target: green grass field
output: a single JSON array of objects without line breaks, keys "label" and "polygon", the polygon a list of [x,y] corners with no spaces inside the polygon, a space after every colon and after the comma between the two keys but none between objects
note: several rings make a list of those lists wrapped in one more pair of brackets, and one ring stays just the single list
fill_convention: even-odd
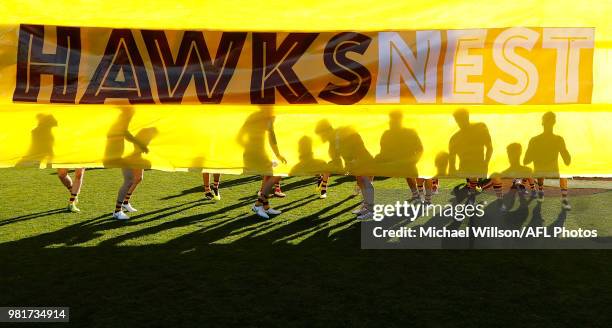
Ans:
[{"label": "green grass field", "polygon": [[[328,198],[320,201],[313,194],[312,178],[287,178],[282,182],[288,198],[272,200],[272,205],[286,213],[267,221],[258,219],[249,211],[260,180],[250,176],[222,176],[221,202],[202,201],[201,175],[194,173],[174,173],[147,171],[143,183],[133,196],[133,203],[140,211],[128,222],[117,222],[110,218],[121,174],[118,170],[87,170],[80,200],[81,213],[73,214],[64,211],[68,195],[53,170],[1,169],[0,177],[0,306],[71,306],[71,322],[84,326],[272,326],[384,326],[431,325],[436,320],[438,326],[510,325],[518,321],[523,326],[609,326],[609,305],[612,301],[611,251],[600,250],[361,250],[359,225],[350,212],[359,202],[359,198],[350,197],[354,184],[350,177],[333,177]],[[544,225],[558,224],[561,219],[566,227],[595,227],[608,236],[612,235],[611,192],[604,189],[571,197],[574,210],[563,214],[557,197],[548,197],[534,217],[534,202],[522,207],[517,200],[508,214],[508,218]],[[405,182],[398,179],[375,180],[377,203],[390,203],[408,198]],[[460,180],[443,180],[443,189],[433,202],[446,203],[452,196],[449,190]],[[493,201],[495,196],[486,193],[479,198]]]}]

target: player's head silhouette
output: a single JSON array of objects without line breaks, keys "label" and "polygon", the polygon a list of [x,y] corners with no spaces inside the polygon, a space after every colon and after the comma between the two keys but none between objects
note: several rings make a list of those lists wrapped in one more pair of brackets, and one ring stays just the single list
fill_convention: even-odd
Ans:
[{"label": "player's head silhouette", "polygon": [[455,120],[460,129],[464,129],[469,127],[470,123],[469,118],[469,113],[466,109],[462,108],[456,110],[453,114]]},{"label": "player's head silhouette", "polygon": [[522,148],[521,144],[517,143],[512,143],[508,145],[506,149],[508,158],[511,165],[516,165],[520,164],[520,159],[522,151]]},{"label": "player's head silhouette", "polygon": [[397,110],[398,111],[392,111],[389,115],[389,123],[390,129],[398,129],[402,127],[402,125],[403,115],[401,111]]},{"label": "player's head silhouette", "polygon": [[302,136],[304,137],[301,137],[298,143],[298,150],[299,158],[302,159],[309,159],[315,157],[313,156],[312,143],[312,139],[306,136]]},{"label": "player's head silhouette", "polygon": [[328,142],[333,138],[333,134],[334,130],[331,124],[328,120],[325,119],[318,122],[315,128],[315,133],[320,137],[323,142]]},{"label": "player's head silhouette", "polygon": [[552,132],[554,126],[556,122],[556,115],[552,112],[546,112],[542,117],[542,125],[544,129],[545,132]]}]

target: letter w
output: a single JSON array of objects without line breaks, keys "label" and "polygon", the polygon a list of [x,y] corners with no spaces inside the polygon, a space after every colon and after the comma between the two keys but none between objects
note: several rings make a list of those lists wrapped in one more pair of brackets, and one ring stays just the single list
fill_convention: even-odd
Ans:
[{"label": "letter w", "polygon": [[188,86],[193,77],[198,99],[201,103],[220,103],[235,69],[246,38],[247,33],[237,32],[223,32],[215,58],[212,60],[202,32],[192,31],[184,32],[176,60],[174,60],[164,31],[154,30],[142,30],[142,35],[153,66],[160,103],[180,103]]}]

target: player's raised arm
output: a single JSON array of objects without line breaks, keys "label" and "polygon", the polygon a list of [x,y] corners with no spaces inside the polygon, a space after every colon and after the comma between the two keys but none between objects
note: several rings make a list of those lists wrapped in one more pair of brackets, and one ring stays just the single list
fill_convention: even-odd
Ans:
[{"label": "player's raised arm", "polygon": [[560,154],[562,158],[565,165],[568,166],[570,165],[571,161],[571,156],[568,150],[567,150],[565,142],[563,138],[561,138],[560,145]]},{"label": "player's raised arm", "polygon": [[149,151],[148,146],[143,143],[136,138],[127,130],[125,130],[124,135],[125,140],[139,147],[144,153],[148,153]]}]

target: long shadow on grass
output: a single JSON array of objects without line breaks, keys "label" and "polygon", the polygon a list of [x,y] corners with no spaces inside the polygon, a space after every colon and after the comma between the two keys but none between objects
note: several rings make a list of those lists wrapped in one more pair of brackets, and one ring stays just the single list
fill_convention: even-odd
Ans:
[{"label": "long shadow on grass", "polygon": [[556,220],[551,223],[547,228],[551,230],[557,227],[559,228],[564,227],[567,216],[567,210],[563,209],[562,209],[558,216]]},{"label": "long shadow on grass", "polygon": [[[176,241],[171,244],[128,247],[57,248],[53,249],[4,248],[0,255],[3,273],[0,277],[0,305],[31,304],[67,304],[71,307],[70,320],[73,325],[105,327],[195,326],[276,326],[292,323],[313,326],[401,326],[403,322],[418,326],[432,325],[432,316],[459,326],[490,325],[495,322],[529,321],[535,325],[564,327],[579,322],[586,315],[594,326],[606,326],[610,316],[602,308],[612,300],[608,292],[593,298],[593,292],[607,285],[612,277],[609,268],[612,253],[603,251],[566,251],[562,252],[520,251],[509,252],[489,251],[368,250],[360,250],[358,225],[350,225],[332,237],[318,236],[296,245],[277,243],[272,245],[260,243],[215,244],[199,247],[191,240]],[[484,313],[473,311],[467,314],[458,304],[487,309]],[[558,311],[561,303],[573,311]],[[212,233],[207,238],[216,239]]]},{"label": "long shadow on grass", "polygon": [[[254,240],[274,243],[280,241],[287,241],[298,238],[303,239],[306,234],[318,232],[323,233],[324,230],[329,230],[337,225],[329,226],[328,222],[352,209],[359,204],[357,204],[344,208],[341,208],[342,205],[352,199],[352,197],[346,197],[346,198],[322,208],[313,214],[289,221],[285,224],[277,224],[273,226],[263,226],[252,231],[247,235],[238,240],[238,242],[251,242]],[[344,221],[348,221],[355,222],[352,218]],[[333,210],[340,208],[340,210],[335,211]],[[288,211],[284,209],[284,214]]]},{"label": "long shadow on grass", "polygon": [[[167,230],[191,225],[204,220],[208,220],[221,219],[225,218],[224,214],[238,208],[245,207],[252,202],[248,201],[244,201],[242,202],[238,202],[231,205],[212,212],[207,212],[189,216],[183,217],[177,219],[166,221],[158,225],[149,227],[136,231],[124,234],[101,242],[99,246],[107,246],[120,244],[120,243],[125,241],[159,233]],[[183,211],[185,209],[180,209],[173,213],[168,213],[166,212],[151,219],[152,220],[157,220]]]},{"label": "long shadow on grass", "polygon": [[[343,223],[328,226],[327,222],[353,208],[356,204],[343,208],[343,204],[349,201],[353,197],[348,197],[338,202],[333,203],[308,216],[295,220],[286,221],[282,216],[266,220],[261,220],[249,211],[234,217],[228,217],[227,213],[240,208],[248,208],[252,200],[240,201],[218,209],[166,221],[162,220],[190,209],[205,205],[200,201],[194,201],[133,216],[129,222],[120,222],[110,219],[106,214],[68,226],[59,230],[7,243],[4,245],[38,249],[54,245],[63,245],[74,246],[102,237],[111,230],[123,229],[128,226],[136,226],[157,221],[162,221],[161,223],[138,230],[124,233],[112,238],[100,241],[99,246],[104,247],[116,246],[124,242],[158,234],[168,230],[193,225],[202,221],[207,221],[207,226],[195,232],[180,237],[168,244],[179,243],[183,244],[187,241],[199,246],[211,243],[221,239],[233,240],[233,236],[242,235],[236,241],[241,239],[267,243],[283,240],[301,237],[308,233],[312,234],[339,228]],[[309,196],[302,199],[278,207],[284,209],[284,213],[302,206],[316,198]]]},{"label": "long shadow on grass", "polygon": [[296,189],[297,189],[310,185],[314,186],[314,182],[313,178],[309,177],[305,178],[303,178],[299,180],[295,181],[293,181],[284,185],[282,185],[282,189],[285,191],[290,191]]},{"label": "long shadow on grass", "polygon": [[[70,246],[81,244],[103,236],[111,230],[123,229],[127,226],[134,226],[153,221],[162,219],[167,216],[177,214],[188,209],[203,205],[200,201],[193,201],[166,208],[132,217],[131,221],[121,222],[111,218],[109,214],[104,214],[97,217],[68,226],[56,231],[46,233],[6,243],[5,245],[20,245],[20,247],[37,248],[42,248],[47,246],[64,244]],[[159,214],[150,218],[139,220],[136,219],[144,217],[154,214]]]},{"label": "long shadow on grass", "polygon": [[[399,250],[360,250],[360,230],[353,219],[338,218],[353,207],[349,197],[337,203],[331,203],[309,216],[287,221],[281,216],[268,221],[259,220],[246,212],[230,218],[224,215],[227,208],[165,222],[157,229],[144,229],[138,233],[110,241],[103,247],[68,247],[50,248],[46,246],[90,240],[104,229],[124,228],[125,224],[109,220],[107,214],[71,226],[57,232],[0,245],[0,307],[21,304],[66,304],[71,307],[71,323],[80,326],[115,326],[138,327],[165,326],[277,326],[287,323],[299,325],[307,321],[307,326],[371,326],[432,325],[432,316],[459,326],[489,325],[497,323],[521,321],[543,326],[569,326],[587,317],[594,326],[606,326],[610,317],[603,308],[612,301],[610,293],[600,293],[593,297],[593,291],[609,285],[612,275],[609,266],[612,254],[606,250],[523,251]],[[211,220],[206,227],[161,244],[133,247],[116,245],[125,240],[153,234],[163,230],[198,223],[203,220]],[[160,210],[151,216],[143,215],[128,224],[137,225],[139,220],[163,219],[165,213],[203,204],[192,202]],[[485,315],[475,311],[468,313],[458,303],[486,309]],[[246,206],[244,201],[229,206]],[[558,311],[561,305],[572,311]]]},{"label": "long shadow on grass", "polygon": [[341,177],[335,176],[331,176],[330,181],[331,179],[331,183],[328,184],[328,188],[331,188],[340,185],[344,183],[350,182],[354,182],[357,180],[352,176],[339,176]]},{"label": "long shadow on grass", "polygon": [[[304,178],[302,177],[301,179],[285,184],[281,182],[281,186],[282,190],[286,192],[304,187],[310,184],[314,186],[313,181],[311,178]],[[253,195],[253,196],[249,195],[239,198],[240,201],[248,200],[252,200],[256,198],[256,194],[257,190],[254,190]],[[288,177],[290,178],[285,178],[281,181],[291,181],[289,180],[294,178],[292,177]],[[261,178],[258,179],[261,180]],[[275,197],[270,197],[273,198]]]},{"label": "long shadow on grass", "polygon": [[[473,218],[472,226],[477,227],[497,227],[501,229],[516,229],[522,227],[528,219],[529,213],[529,201],[520,193],[515,190],[511,190],[500,200],[495,200],[485,207],[485,215],[481,218]],[[502,203],[508,208],[507,212],[503,212],[501,208]],[[518,198],[518,207],[513,209],[515,203]]]},{"label": "long shadow on grass", "polygon": [[[326,221],[351,209],[356,205],[350,206],[343,210],[333,211],[353,197],[348,197],[336,203],[333,203],[311,215],[295,220],[290,221],[286,225],[282,216],[266,220],[262,220],[250,212],[244,213],[232,218],[227,218],[226,213],[239,208],[246,208],[251,204],[252,200],[241,201],[219,209],[215,211],[192,215],[169,221],[157,225],[121,235],[101,242],[101,246],[116,245],[128,240],[156,234],[167,230],[191,225],[201,221],[215,222],[195,232],[184,235],[168,243],[179,243],[184,244],[188,239],[196,245],[208,244],[226,238],[236,243],[235,235],[244,235],[248,236],[257,235],[265,236],[263,242],[273,241],[291,235],[297,234],[304,230],[311,229],[314,224],[321,224],[315,221]],[[293,205],[289,208],[280,206],[285,214],[292,209],[300,207],[314,199],[313,197],[305,197],[302,201],[298,200],[298,204],[289,203]],[[155,220],[166,216],[169,213],[164,213],[150,220]],[[329,214],[323,219],[319,218],[324,212]],[[275,229],[275,226],[282,226],[282,229]]]},{"label": "long shadow on grass", "polygon": [[[226,181],[221,181],[220,186],[222,189],[244,184],[247,184],[261,179],[257,176],[247,176],[243,177],[234,179]],[[177,198],[185,196],[190,194],[197,193],[203,193],[204,189],[201,184],[194,187],[181,191],[181,193],[164,197],[159,200],[168,200]]]},{"label": "long shadow on grass", "polygon": [[54,214],[65,212],[67,210],[64,208],[60,208],[56,209],[50,210],[34,213],[23,215],[17,217],[6,219],[0,221],[0,226],[2,226],[10,224],[29,220]]}]

